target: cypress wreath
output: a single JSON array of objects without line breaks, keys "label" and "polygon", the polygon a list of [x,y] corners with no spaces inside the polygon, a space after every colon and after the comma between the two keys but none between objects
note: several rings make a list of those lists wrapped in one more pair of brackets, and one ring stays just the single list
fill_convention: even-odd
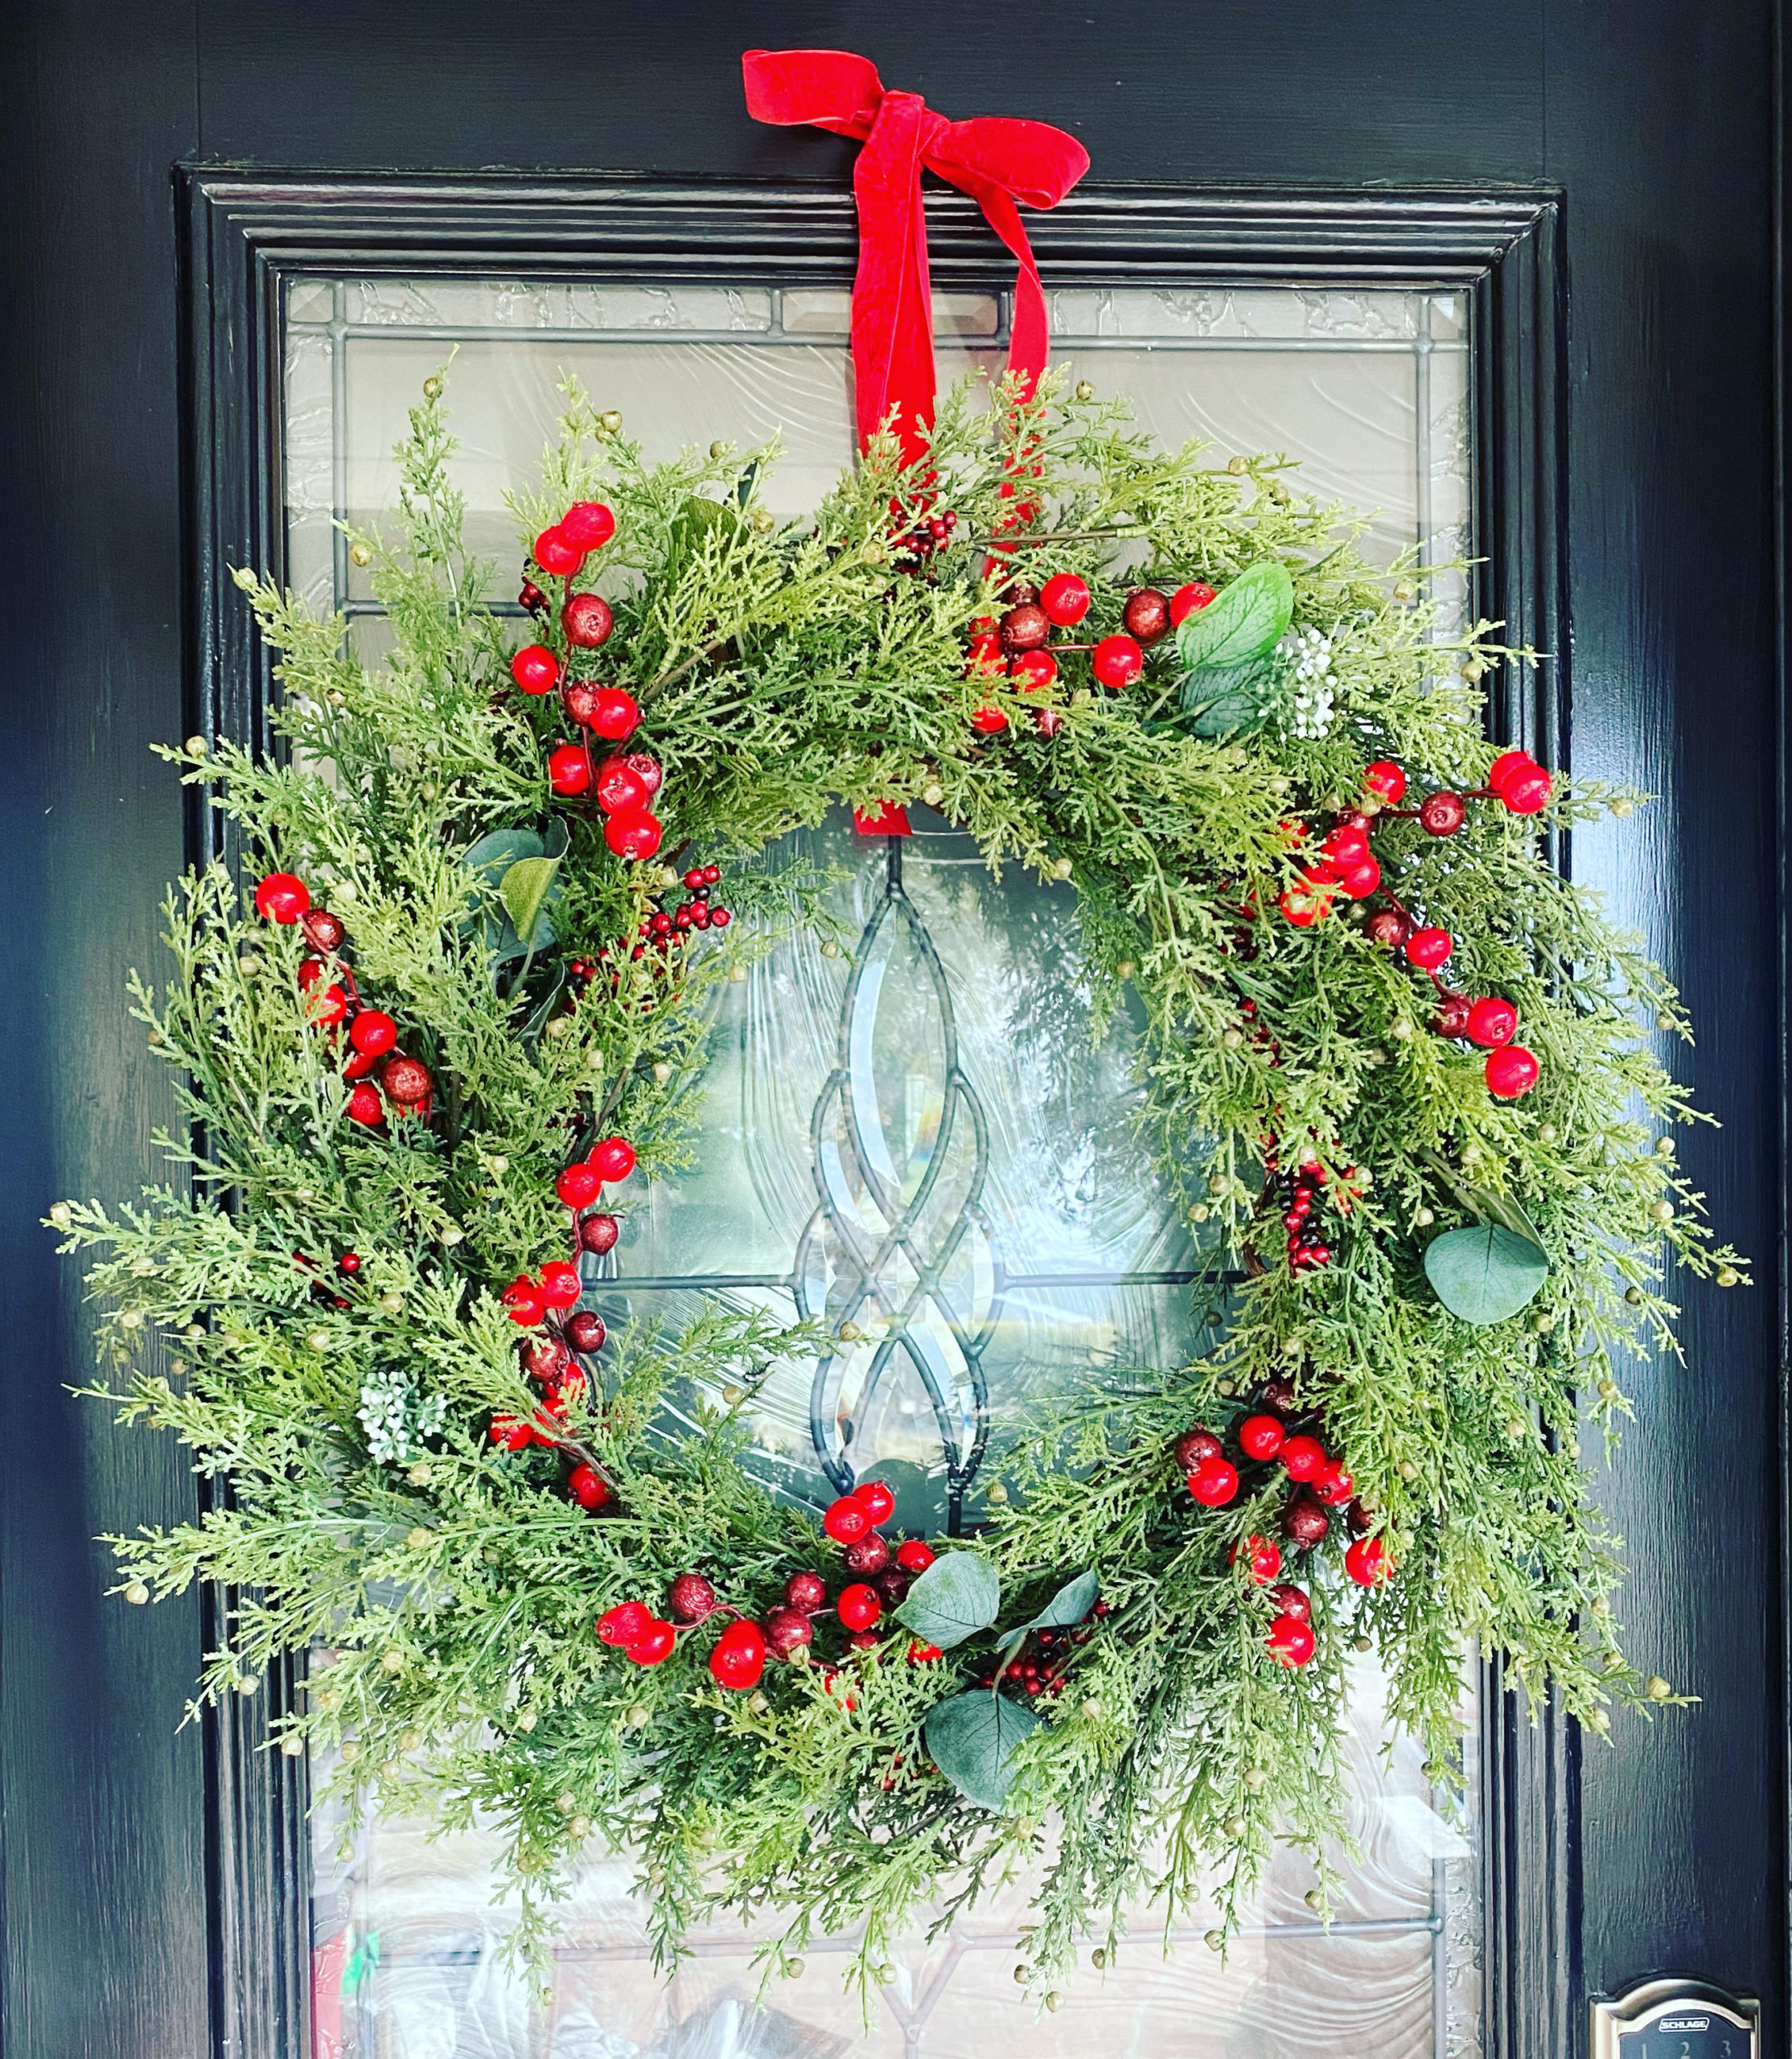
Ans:
[{"label": "cypress wreath", "polygon": [[[1291,490],[1282,464],[1153,450],[1084,387],[984,409],[951,396],[918,465],[882,435],[806,528],[779,526],[759,497],[768,450],[654,466],[574,388],[538,493],[520,503],[537,639],[516,652],[461,540],[437,378],[403,446],[400,548],[356,535],[397,642],[377,672],[343,656],[343,630],[249,573],[239,580],[283,664],[278,762],[196,740],[170,755],[269,864],[249,907],[221,865],[186,878],[166,903],[174,980],[133,992],[195,1128],[166,1148],[186,1173],[130,1208],[58,1203],[65,1250],[95,1252],[102,1363],[131,1367],[158,1330],[175,1355],[117,1395],[126,1418],[171,1428],[232,1494],[199,1523],[113,1540],[129,1601],[217,1580],[243,1596],[202,1694],[247,1691],[277,1654],[333,1646],[280,1743],[338,1747],[352,1801],[505,1823],[526,1944],[542,1947],[565,1861],[590,1836],[636,1849],[659,1950],[717,1908],[783,1909],[773,1971],[821,1932],[858,1930],[857,1978],[873,1981],[918,1900],[960,1908],[1030,1853],[1043,1855],[1029,1970],[1042,1981],[1145,1889],[1186,1905],[1206,1854],[1227,1924],[1280,1837],[1321,1854],[1341,1824],[1340,1713],[1347,1654],[1372,1646],[1439,1782],[1453,1778],[1461,1646],[1474,1639],[1597,1731],[1609,1704],[1673,1699],[1621,1656],[1609,1608],[1617,1563],[1577,1456],[1579,1412],[1609,1432],[1624,1408],[1614,1360],[1673,1346],[1662,1258],[1734,1284],[1660,1127],[1693,1116],[1642,1034],[1685,1025],[1664,980],[1546,860],[1539,834],[1630,803],[1484,743],[1477,680],[1502,660],[1486,623],[1444,644],[1416,565],[1371,573],[1346,520]],[[605,1338],[577,1268],[613,1244],[629,1192],[683,1161],[717,986],[816,912],[816,884],[763,854],[843,800],[869,816],[917,803],[969,829],[988,860],[1073,886],[1099,1017],[1137,989],[1151,1149],[1202,1239],[1224,1336],[1200,1362],[1105,1376],[1028,1431],[991,1523],[971,1540],[884,1540],[888,1490],[867,1481],[820,1515],[773,1501],[738,1466],[756,1386],[823,1333],[711,1307],[683,1331]]]}]

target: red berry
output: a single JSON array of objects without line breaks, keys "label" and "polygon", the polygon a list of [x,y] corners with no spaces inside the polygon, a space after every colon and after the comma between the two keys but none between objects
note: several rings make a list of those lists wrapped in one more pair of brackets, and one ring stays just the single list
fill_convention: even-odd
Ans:
[{"label": "red berry", "polygon": [[1329,1506],[1338,1506],[1349,1502],[1354,1492],[1354,1480],[1340,1461],[1331,1458],[1312,1480],[1312,1491],[1320,1500]]},{"label": "red berry", "polygon": [[643,809],[637,812],[621,812],[610,816],[605,825],[605,840],[609,849],[619,857],[633,863],[651,858],[660,847],[663,826],[651,813]]},{"label": "red berry", "polygon": [[1363,783],[1366,791],[1385,806],[1397,806],[1405,794],[1407,784],[1406,775],[1400,767],[1389,761],[1376,761],[1365,768]]},{"label": "red berry", "polygon": [[340,984],[332,983],[319,989],[314,975],[313,980],[308,983],[306,1011],[308,1019],[315,1027],[331,1027],[340,1023],[347,1013],[348,997]]},{"label": "red berry", "polygon": [[633,696],[624,689],[612,687],[598,689],[594,697],[589,725],[598,737],[608,741],[621,742],[633,734],[641,717],[639,705]]},{"label": "red berry", "polygon": [[1043,646],[1049,636],[1050,623],[1042,607],[1028,602],[1010,607],[1001,618],[1000,633],[1002,645],[1011,653]]},{"label": "red berry", "polygon": [[641,783],[650,799],[658,792],[663,783],[664,773],[659,761],[647,752],[639,750],[627,754],[623,762]]},{"label": "red berry", "polygon": [[387,1058],[380,1073],[381,1082],[388,1099],[407,1111],[420,1108],[429,1099],[433,1083],[427,1067],[419,1061],[402,1053]]},{"label": "red berry", "polygon": [[1432,793],[1420,805],[1419,819],[1421,827],[1432,837],[1452,835],[1461,827],[1467,812],[1461,795],[1448,791]]},{"label": "red berry", "polygon": [[1047,580],[1041,590],[1039,605],[1051,623],[1059,627],[1069,627],[1079,622],[1088,611],[1091,598],[1088,585],[1079,575],[1063,572]]},{"label": "red berry", "polygon": [[569,507],[557,524],[558,531],[569,545],[584,552],[601,548],[614,535],[616,525],[614,514],[608,506],[600,502],[581,501]]},{"label": "red berry", "polygon": [[1550,774],[1540,766],[1522,768],[1508,776],[1500,789],[1501,796],[1509,811],[1523,815],[1535,814],[1546,806],[1552,795],[1552,784]]},{"label": "red berry", "polygon": [[1221,1456],[1223,1448],[1220,1439],[1206,1429],[1199,1427],[1184,1432],[1173,1447],[1178,1468],[1186,1473],[1191,1473],[1205,1461]]},{"label": "red berry", "polygon": [[1255,1534],[1244,1539],[1243,1546],[1235,1543],[1228,1555],[1228,1564],[1235,1564],[1241,1547],[1245,1553],[1248,1575],[1255,1584],[1265,1585],[1276,1580],[1281,1568],[1280,1549],[1273,1542]]},{"label": "red berry", "polygon": [[510,668],[515,682],[525,693],[540,696],[552,690],[559,681],[560,664],[552,651],[540,644],[532,644],[520,648],[512,659]]},{"label": "red berry", "polygon": [[556,1180],[556,1191],[561,1201],[570,1209],[583,1209],[596,1200],[601,1190],[602,1180],[589,1164],[576,1163],[564,1169]]},{"label": "red berry", "polygon": [[847,1571],[862,1578],[882,1572],[890,1564],[890,1550],[886,1543],[874,1530],[845,1547],[843,1560]]},{"label": "red berry", "polygon": [[975,709],[970,718],[971,726],[980,734],[992,735],[999,734],[1008,727],[1008,716],[998,708],[985,705]]},{"label": "red berry", "polygon": [[504,1290],[501,1297],[502,1304],[512,1320],[520,1326],[529,1327],[540,1322],[545,1313],[545,1304],[535,1283],[526,1276],[521,1276]]},{"label": "red berry", "polygon": [[620,755],[605,759],[597,769],[593,790],[601,808],[608,814],[638,812],[643,810],[649,798],[646,787]]},{"label": "red berry", "polygon": [[889,1519],[895,1507],[895,1496],[887,1484],[879,1480],[873,1479],[859,1483],[853,1490],[853,1497],[865,1506],[874,1527],[881,1525]]},{"label": "red berry", "polygon": [[540,1297],[547,1307],[556,1310],[574,1307],[582,1292],[582,1283],[576,1267],[566,1261],[553,1261],[542,1266],[539,1284]]},{"label": "red berry", "polygon": [[533,561],[545,572],[558,577],[576,573],[586,554],[582,548],[565,537],[557,525],[543,531],[536,537],[532,549]]},{"label": "red berry", "polygon": [[1409,962],[1422,970],[1435,971],[1450,957],[1453,942],[1449,932],[1440,927],[1427,927],[1413,931],[1404,947]]},{"label": "red berry", "polygon": [[1169,619],[1173,626],[1179,626],[1188,614],[1209,606],[1215,597],[1215,590],[1205,582],[1195,581],[1183,585],[1170,597],[1169,603]]},{"label": "red berry", "polygon": [[910,1664],[929,1662],[939,1659],[943,1655],[941,1647],[919,1638],[910,1639],[906,1655]]},{"label": "red berry", "polygon": [[1145,658],[1141,645],[1131,636],[1116,635],[1105,638],[1095,645],[1091,660],[1095,679],[1102,686],[1120,690],[1136,683],[1142,675]]},{"label": "red berry", "polygon": [[1506,780],[1520,771],[1535,766],[1535,761],[1527,751],[1514,748],[1502,753],[1496,758],[1489,771],[1486,783],[1497,793],[1502,792]]},{"label": "red berry", "polygon": [[1292,926],[1309,927],[1329,914],[1338,883],[1328,866],[1323,873],[1317,867],[1305,868],[1301,877],[1281,893],[1277,902],[1281,912]]},{"label": "red berry", "polygon": [[715,906],[711,909],[710,922],[713,927],[725,928],[733,919],[731,911],[725,907]]},{"label": "red berry", "polygon": [[499,1414],[493,1416],[488,1427],[488,1435],[491,1441],[512,1452],[525,1449],[532,1440],[532,1426],[526,1421],[506,1414]]},{"label": "red berry", "polygon": [[1204,1460],[1188,1477],[1187,1483],[1190,1493],[1198,1502],[1206,1507],[1220,1507],[1230,1502],[1238,1492],[1239,1477],[1236,1469],[1226,1459],[1217,1457]]},{"label": "red berry", "polygon": [[350,1083],[367,1079],[377,1068],[378,1058],[356,1052],[351,1054],[343,1062],[342,1075],[345,1082]]},{"label": "red berry", "polygon": [[789,1607],[805,1615],[812,1614],[824,1606],[827,1597],[826,1584],[820,1574],[806,1570],[791,1576],[785,1585],[785,1600]]},{"label": "red berry", "polygon": [[1280,1665],[1291,1669],[1302,1667],[1312,1659],[1316,1645],[1315,1635],[1309,1624],[1291,1616],[1283,1615],[1275,1619],[1264,1640],[1268,1647]]},{"label": "red berry", "polygon": [[1261,1461],[1274,1458],[1281,1450],[1285,1440],[1285,1432],[1280,1420],[1272,1415],[1261,1414],[1249,1416],[1240,1424],[1237,1434],[1240,1449],[1251,1458]]},{"label": "red berry", "polygon": [[1512,1004],[1501,997],[1482,997],[1473,1001],[1469,1009],[1465,1026],[1469,1040],[1490,1049],[1509,1043],[1517,1028],[1517,1012]]},{"label": "red berry", "polygon": [[768,1613],[764,1628],[769,1650],[779,1658],[789,1658],[796,1650],[812,1645],[815,1631],[808,1615],[795,1607],[787,1605],[772,1609]]},{"label": "red berry", "polygon": [[588,1463],[582,1462],[573,1467],[568,1477],[567,1489],[573,1499],[582,1508],[591,1513],[604,1507],[612,1498],[611,1490],[607,1482]]},{"label": "red berry", "polygon": [[351,1120],[367,1126],[376,1125],[384,1119],[384,1105],[378,1089],[369,1082],[363,1081],[354,1087],[346,1103],[346,1112]]},{"label": "red berry", "polygon": [[1371,856],[1368,838],[1362,828],[1351,824],[1336,827],[1325,837],[1321,847],[1322,853],[1342,873]]},{"label": "red berry", "polygon": [[823,1527],[827,1535],[840,1545],[850,1544],[867,1534],[873,1526],[871,1514],[862,1502],[852,1496],[844,1496],[832,1503],[824,1515]]},{"label": "red berry", "polygon": [[619,1183],[630,1177],[638,1161],[636,1153],[628,1140],[617,1135],[598,1140],[590,1149],[587,1161],[605,1183]]},{"label": "red berry", "polygon": [[973,637],[968,648],[968,660],[964,675],[967,678],[997,676],[1005,663],[1004,647],[999,636],[993,635]]},{"label": "red berry", "polygon": [[1510,1044],[1490,1052],[1486,1063],[1485,1077],[1489,1091],[1498,1098],[1510,1099],[1522,1097],[1536,1082],[1539,1071],[1539,1063],[1534,1054],[1523,1046]]},{"label": "red berry", "polygon": [[566,1323],[566,1338],[573,1349],[584,1354],[593,1354],[602,1349],[607,1335],[603,1320],[593,1311],[583,1310],[573,1314]]},{"label": "red berry", "polygon": [[567,744],[558,746],[548,755],[547,767],[551,787],[555,793],[568,797],[579,795],[589,789],[591,776],[590,762],[586,751],[579,745]]},{"label": "red berry", "polygon": [[1025,693],[1038,690],[1051,683],[1058,675],[1057,660],[1049,650],[1040,648],[1022,652],[1015,658],[1009,668],[1010,674],[1019,690]]},{"label": "red berry", "polygon": [[1383,1539],[1378,1536],[1361,1538],[1349,1546],[1345,1555],[1345,1569],[1349,1578],[1362,1587],[1371,1587],[1384,1583],[1391,1577],[1395,1568]]},{"label": "red berry", "polygon": [[1141,644],[1152,644],[1165,635],[1171,626],[1168,599],[1158,590],[1152,588],[1141,588],[1129,594],[1122,612],[1124,631]]},{"label": "red berry", "polygon": [[1359,863],[1342,868],[1338,882],[1347,897],[1354,900],[1366,899],[1376,892],[1381,885],[1382,875],[1379,862],[1371,855]]},{"label": "red berry", "polygon": [[1316,1479],[1328,1461],[1323,1447],[1316,1438],[1303,1434],[1288,1438],[1280,1454],[1289,1477],[1300,1482]]},{"label": "red berry", "polygon": [[836,1601],[836,1613],[842,1625],[856,1633],[869,1630],[879,1619],[882,1613],[882,1601],[873,1588],[864,1584],[854,1584],[844,1588]]},{"label": "red berry", "polygon": [[626,1648],[626,1657],[639,1666],[657,1665],[670,1657],[676,1648],[676,1630],[671,1623],[650,1617],[647,1628],[639,1637],[628,1643]]},{"label": "red berry", "polygon": [[680,1621],[692,1623],[706,1619],[718,1607],[718,1598],[712,1584],[704,1576],[693,1573],[685,1573],[676,1577],[669,1586],[668,1601],[668,1613]]},{"label": "red berry", "polygon": [[920,1574],[935,1562],[935,1554],[927,1543],[919,1539],[907,1539],[898,1547],[895,1556],[898,1566],[912,1574]]},{"label": "red berry", "polygon": [[610,637],[614,624],[613,613],[608,603],[599,595],[590,592],[574,594],[567,600],[561,611],[561,627],[569,645],[577,648],[598,648]]},{"label": "red berry", "polygon": [[709,1658],[709,1671],[721,1687],[742,1692],[755,1686],[762,1676],[768,1649],[765,1635],[756,1623],[736,1620],[722,1632]]},{"label": "red berry", "polygon": [[1302,1588],[1291,1583],[1284,1583],[1274,1588],[1268,1598],[1279,1613],[1301,1622],[1310,1622],[1312,1613],[1310,1598]]},{"label": "red berry", "polygon": [[257,887],[254,898],[257,911],[264,919],[282,924],[295,923],[310,906],[308,890],[303,882],[292,873],[276,872],[263,876]]},{"label": "red berry", "polygon": [[582,1248],[601,1256],[614,1248],[619,1239],[621,1224],[618,1218],[606,1212],[584,1216],[579,1225],[579,1239]]},{"label": "red berry", "polygon": [[625,1646],[643,1636],[654,1620],[646,1605],[633,1600],[617,1605],[605,1612],[598,1621],[597,1634],[600,1640],[611,1646]]},{"label": "red berry", "polygon": [[384,1054],[396,1046],[398,1029],[393,1018],[379,1009],[364,1009],[357,1015],[350,1027],[349,1041],[356,1050],[368,1057],[376,1058]]}]

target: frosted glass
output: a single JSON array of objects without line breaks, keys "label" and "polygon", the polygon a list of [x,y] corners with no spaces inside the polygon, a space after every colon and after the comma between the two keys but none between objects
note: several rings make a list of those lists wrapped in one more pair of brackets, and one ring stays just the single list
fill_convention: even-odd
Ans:
[{"label": "frosted glass", "polygon": [[[828,1359],[783,1367],[762,1391],[749,1463],[775,1494],[824,1499],[830,1465],[875,1465],[898,1485],[902,1527],[972,1523],[1030,1396],[1199,1350],[1201,1316],[1183,1283],[1198,1260],[1132,1131],[1134,1020],[1089,1046],[1073,896],[1032,880],[993,878],[967,840],[918,806],[894,877],[887,840],[858,838],[842,816],[791,840],[787,853],[841,869],[832,910],[849,947],[829,958],[812,935],[779,947],[718,999],[713,1064],[690,1090],[701,1137],[697,1169],[639,1198],[617,1251],[590,1268],[589,1301],[607,1315],[679,1311],[700,1297],[852,1319],[865,1334]],[[339,1825],[321,1810],[314,1824],[314,2059],[828,2059],[834,2054],[968,2059],[1018,2039],[1034,2059],[1181,2053],[1202,2059],[1473,2059],[1481,2045],[1477,1827],[1442,1820],[1411,1740],[1387,1733],[1379,1675],[1362,1660],[1349,1699],[1352,1854],[1334,1854],[1347,1884],[1326,1933],[1305,1905],[1311,1864],[1284,1851],[1223,1965],[1201,1942],[1211,1914],[1196,1909],[1164,1954],[1161,1917],[1141,1909],[1117,1967],[1079,1967],[1042,2016],[1014,1985],[1025,1881],[929,1945],[918,1925],[866,2024],[839,1983],[840,1939],[811,1950],[805,1976],[757,1997],[753,1926],[715,1925],[671,1980],[652,1976],[627,1858],[591,1850],[576,1872],[548,2001],[501,1959],[509,1914],[491,1900],[495,1834],[481,1827],[441,1840],[391,1810],[339,1847]],[[509,578],[518,554],[503,492],[532,477],[570,372],[658,458],[712,439],[783,444],[771,504],[783,516],[806,513],[851,455],[853,434],[845,290],[590,282],[305,280],[289,291],[286,426],[289,575],[311,601],[349,614],[351,647],[370,661],[388,647],[388,627],[331,525],[376,524],[397,499],[396,446],[422,380],[447,359],[470,538]],[[1374,513],[1367,547],[1382,561],[1416,545],[1436,564],[1470,553],[1473,469],[1468,302],[1457,294],[1219,286],[1052,293],[1054,361],[1132,401],[1149,434],[1298,458],[1309,488]],[[935,297],[940,377],[1000,373],[1006,353],[1006,297],[965,291]],[[1465,610],[1466,580],[1447,574],[1445,601]]]}]

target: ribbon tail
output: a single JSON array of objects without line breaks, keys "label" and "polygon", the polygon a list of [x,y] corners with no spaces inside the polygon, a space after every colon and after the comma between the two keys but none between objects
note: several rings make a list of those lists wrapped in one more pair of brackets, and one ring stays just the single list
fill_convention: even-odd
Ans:
[{"label": "ribbon tail", "polygon": [[860,258],[853,294],[852,337],[855,375],[855,409],[861,448],[883,427],[893,403],[898,410],[894,425],[906,464],[919,455],[932,421],[935,384],[926,225],[919,175],[926,107],[916,95],[887,92],[855,167],[854,186],[861,234]]}]

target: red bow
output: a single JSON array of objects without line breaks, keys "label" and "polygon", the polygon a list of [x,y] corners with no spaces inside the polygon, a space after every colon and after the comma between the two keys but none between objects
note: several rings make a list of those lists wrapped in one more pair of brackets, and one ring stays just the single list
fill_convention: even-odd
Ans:
[{"label": "red bow", "polygon": [[1062,199],[1089,166],[1087,151],[1072,136],[1047,125],[1021,118],[985,117],[951,123],[912,93],[886,91],[869,60],[839,51],[754,51],[742,57],[748,111],[754,119],[776,125],[812,124],[865,142],[853,174],[860,229],[860,257],[853,299],[852,338],[859,437],[867,443],[894,405],[905,458],[913,461],[933,420],[935,387],[930,282],[920,171],[924,166],[975,199],[1018,263],[1009,363],[1030,395],[1047,360],[1049,331],[1043,288],[1016,203],[1046,209]]}]

